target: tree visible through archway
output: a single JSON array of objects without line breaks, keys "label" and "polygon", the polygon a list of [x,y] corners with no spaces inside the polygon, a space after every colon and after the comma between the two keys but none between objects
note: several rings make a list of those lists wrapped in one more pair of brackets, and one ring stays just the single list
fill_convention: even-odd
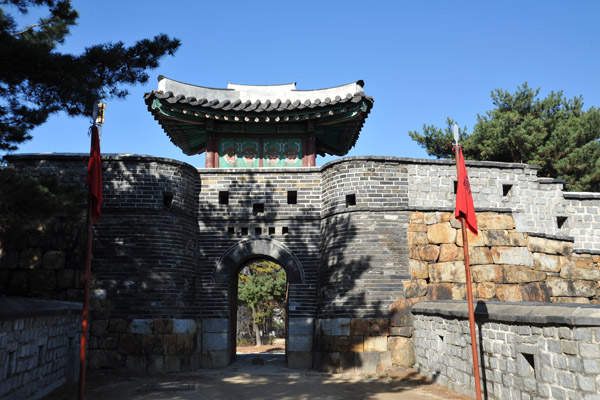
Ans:
[{"label": "tree visible through archway", "polygon": [[241,347],[250,346],[285,345],[286,298],[287,292],[287,276],[285,270],[278,264],[270,260],[254,260],[245,265],[238,274],[237,306],[237,345]]}]

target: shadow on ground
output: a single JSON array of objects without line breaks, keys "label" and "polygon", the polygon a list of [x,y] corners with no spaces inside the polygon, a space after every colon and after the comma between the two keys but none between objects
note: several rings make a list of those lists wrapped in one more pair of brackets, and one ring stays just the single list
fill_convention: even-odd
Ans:
[{"label": "shadow on ground", "polygon": [[[292,370],[285,367],[284,355],[263,353],[238,355],[238,361],[224,369],[144,377],[134,376],[110,370],[89,372],[86,381],[86,400],[132,399],[137,400],[195,400],[240,398],[245,400],[276,399],[330,400],[334,399],[355,400],[361,399],[386,400],[423,400],[446,399],[465,400],[470,398],[435,384],[410,369],[391,371],[384,375],[370,376],[319,373],[311,370]],[[71,400],[76,398],[77,385],[66,385],[45,398],[47,400]],[[252,365],[256,357],[265,360],[263,365]]]}]

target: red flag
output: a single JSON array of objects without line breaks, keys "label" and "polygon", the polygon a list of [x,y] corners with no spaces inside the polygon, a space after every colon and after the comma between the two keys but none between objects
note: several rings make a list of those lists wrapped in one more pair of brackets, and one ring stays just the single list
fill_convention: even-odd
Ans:
[{"label": "red flag", "polygon": [[458,147],[459,166],[458,173],[458,179],[456,203],[455,216],[458,220],[459,216],[463,216],[468,227],[476,236],[478,232],[476,217],[473,202],[470,184],[468,178],[463,156],[462,149]]},{"label": "red flag", "polygon": [[92,215],[94,223],[100,218],[101,210],[101,204],[103,200],[102,189],[102,180],[101,161],[99,137],[97,126],[92,126],[91,148],[88,166],[86,185],[89,186],[90,190],[92,205]]}]

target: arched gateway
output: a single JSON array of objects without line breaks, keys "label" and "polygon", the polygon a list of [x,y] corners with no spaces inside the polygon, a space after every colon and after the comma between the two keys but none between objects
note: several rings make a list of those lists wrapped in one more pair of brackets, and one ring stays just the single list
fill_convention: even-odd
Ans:
[{"label": "arched gateway", "polygon": [[[252,260],[266,259],[271,260],[283,267],[286,272],[288,285],[288,297],[286,301],[286,308],[288,303],[298,304],[298,291],[293,289],[304,283],[304,272],[301,264],[297,257],[282,243],[273,239],[265,239],[256,238],[252,239],[243,239],[229,248],[219,260],[215,268],[213,282],[228,285],[229,289],[227,293],[229,302],[228,329],[228,341],[227,345],[228,359],[232,362],[235,358],[236,342],[237,294],[238,273],[242,267]],[[312,361],[309,362],[309,357],[298,357],[297,351],[291,351],[288,349],[299,349],[303,344],[297,343],[305,338],[295,334],[289,335],[290,318],[286,318],[285,324],[286,340],[286,359],[292,359],[292,367],[304,368],[312,366]],[[302,319],[297,320],[293,317],[291,322],[296,330],[298,325],[307,322]],[[312,331],[312,326],[307,326],[307,330]],[[299,365],[299,359],[304,359],[303,363]],[[287,316],[290,310],[286,309]]]}]

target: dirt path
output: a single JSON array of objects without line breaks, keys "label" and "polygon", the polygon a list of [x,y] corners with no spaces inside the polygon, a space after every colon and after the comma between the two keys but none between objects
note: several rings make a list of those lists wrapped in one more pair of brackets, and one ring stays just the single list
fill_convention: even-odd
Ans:
[{"label": "dirt path", "polygon": [[263,346],[237,346],[236,351],[237,354],[266,353],[285,353],[285,347],[280,345],[265,345]]}]

